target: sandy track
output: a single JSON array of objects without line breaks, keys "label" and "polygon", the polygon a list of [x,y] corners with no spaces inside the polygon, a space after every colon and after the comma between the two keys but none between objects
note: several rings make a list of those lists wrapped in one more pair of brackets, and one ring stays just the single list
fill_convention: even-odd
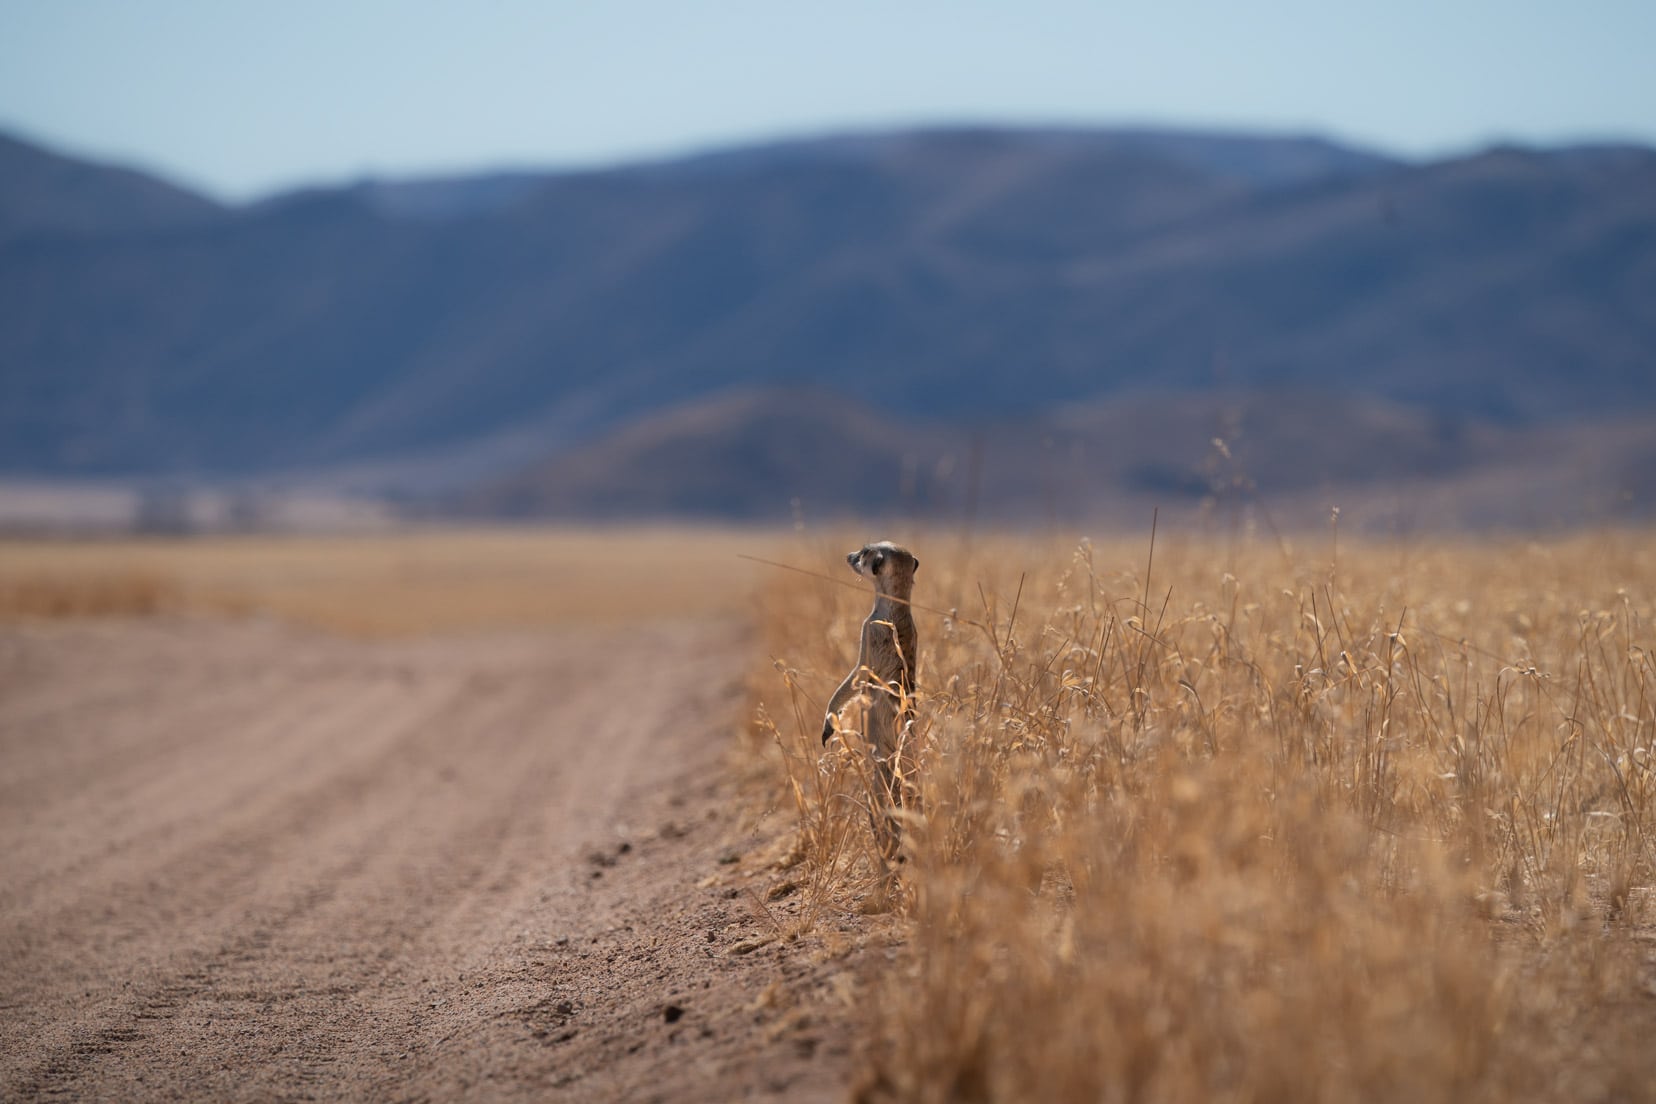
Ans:
[{"label": "sandy track", "polygon": [[718,764],[741,701],[739,632],[726,622],[386,644],[359,644],[268,626],[179,621],[58,626],[0,631],[0,1099],[508,1099],[517,1098],[727,1099],[782,1090],[792,1099],[842,1092],[847,1053],[830,1016],[802,1014],[792,1001],[833,988],[832,957],[749,951],[763,919],[727,883],[743,841]]}]

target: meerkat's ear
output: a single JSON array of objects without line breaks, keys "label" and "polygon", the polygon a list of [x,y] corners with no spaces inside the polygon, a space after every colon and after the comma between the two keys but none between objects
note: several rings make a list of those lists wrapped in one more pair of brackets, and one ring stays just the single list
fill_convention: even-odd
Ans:
[{"label": "meerkat's ear", "polygon": [[920,565],[920,562],[917,557],[911,557],[913,564],[912,570],[917,571]]}]

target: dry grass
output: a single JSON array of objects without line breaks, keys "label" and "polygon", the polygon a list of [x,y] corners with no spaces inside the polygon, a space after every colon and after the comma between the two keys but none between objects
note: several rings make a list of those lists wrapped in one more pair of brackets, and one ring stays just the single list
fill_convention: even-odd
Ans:
[{"label": "dry grass", "polygon": [[[1656,766],[1656,559],[1649,533],[1611,533],[1557,542],[1352,544],[1321,535],[1290,550],[1270,541],[1168,536],[1100,545],[1031,537],[961,547],[952,538],[918,536],[921,705],[906,863],[890,878],[870,840],[866,762],[847,749],[819,747],[820,704],[850,664],[868,591],[843,568],[844,546],[717,530],[637,529],[431,533],[385,537],[0,544],[0,619],[148,614],[263,614],[369,636],[723,613],[752,602],[756,577],[769,581],[758,605],[774,663],[756,673],[764,741],[777,748],[798,813],[799,926],[846,909],[886,913],[905,950],[864,996],[869,1012],[869,1100],[1649,1099],[1655,1082]],[[743,563],[738,551],[812,566],[851,586]]]},{"label": "dry grass", "polygon": [[[782,748],[814,910],[894,908],[907,950],[864,996],[870,1011],[868,1100],[1651,1100],[1656,1082],[1656,758],[1656,558],[1649,533],[1609,533],[1563,541],[1336,545],[1331,533],[1290,548],[1273,541],[1168,537],[1151,542],[988,541],[968,550],[947,538],[911,540],[923,563],[915,594],[921,626],[918,793],[893,894],[872,846],[857,755],[818,747],[821,702],[851,661],[867,593],[779,571],[764,605],[774,663],[756,676],[760,736]],[[845,550],[836,544],[794,548],[786,558],[834,574]]]},{"label": "dry grass", "polygon": [[379,636],[722,614],[741,607],[754,592],[753,570],[736,558],[736,551],[763,550],[772,538],[737,530],[661,527],[431,532],[356,537],[214,538],[163,540],[0,542],[0,620],[47,617],[182,614],[267,615],[349,635]]}]

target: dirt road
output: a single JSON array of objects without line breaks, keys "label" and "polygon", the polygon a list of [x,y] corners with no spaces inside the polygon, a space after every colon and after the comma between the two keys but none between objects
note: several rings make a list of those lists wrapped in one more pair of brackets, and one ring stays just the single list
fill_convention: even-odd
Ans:
[{"label": "dirt road", "polygon": [[739,629],[727,622],[686,623],[368,644],[271,625],[179,620],[0,628],[0,1099],[150,1100],[736,1099],[784,1092],[789,1100],[840,1097],[849,1066],[842,1028],[847,967],[831,953],[768,942],[766,908],[740,879],[766,878],[749,859],[758,842],[732,800],[721,761],[741,709]]}]

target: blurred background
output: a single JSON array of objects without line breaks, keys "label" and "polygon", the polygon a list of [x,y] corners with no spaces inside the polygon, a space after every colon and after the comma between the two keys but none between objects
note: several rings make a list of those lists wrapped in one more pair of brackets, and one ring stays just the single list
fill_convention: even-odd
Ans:
[{"label": "blurred background", "polygon": [[1314,525],[1338,505],[1352,524],[1380,531],[1542,529],[1650,518],[1656,506],[1656,7],[1641,2],[1312,4],[842,3],[829,8],[750,3],[126,3],[92,1],[0,7],[0,526],[11,532],[356,530],[438,520],[822,521],[897,517],[1004,524],[1143,524],[1152,512]]}]

